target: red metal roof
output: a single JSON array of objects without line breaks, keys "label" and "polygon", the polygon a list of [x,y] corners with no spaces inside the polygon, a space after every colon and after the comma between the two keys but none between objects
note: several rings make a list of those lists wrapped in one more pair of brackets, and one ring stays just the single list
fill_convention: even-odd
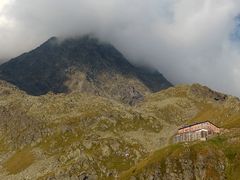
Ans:
[{"label": "red metal roof", "polygon": [[217,127],[218,128],[220,128],[211,122],[209,121],[204,121],[202,122],[195,123],[190,125],[184,126],[178,129],[179,130],[183,129],[194,126],[200,124],[202,124],[208,122]]}]

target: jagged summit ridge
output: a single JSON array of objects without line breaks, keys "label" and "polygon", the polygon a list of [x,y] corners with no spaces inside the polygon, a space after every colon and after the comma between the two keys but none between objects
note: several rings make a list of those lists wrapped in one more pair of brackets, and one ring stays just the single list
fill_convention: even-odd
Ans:
[{"label": "jagged summit ridge", "polygon": [[51,38],[47,41],[37,48],[16,58],[15,58],[0,66],[0,79],[7,81],[15,85],[29,94],[34,95],[40,95],[45,94],[50,91],[57,93],[63,93],[76,91],[87,92],[92,94],[99,95],[125,101],[130,104],[147,93],[154,92],[170,87],[172,85],[158,72],[152,72],[148,70],[134,66],[115,48],[109,44],[100,42],[98,39],[87,36],[75,39],[68,39],[60,41],[55,37]]}]

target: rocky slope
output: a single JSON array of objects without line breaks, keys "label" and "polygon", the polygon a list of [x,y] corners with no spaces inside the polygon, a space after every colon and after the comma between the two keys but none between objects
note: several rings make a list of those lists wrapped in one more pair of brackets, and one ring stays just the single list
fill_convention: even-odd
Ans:
[{"label": "rocky slope", "polygon": [[[192,179],[212,179],[216,180],[227,179],[239,179],[240,164],[238,162],[240,155],[240,150],[239,146],[240,142],[240,104],[239,99],[234,97],[215,92],[203,86],[196,84],[189,86],[181,86],[169,89],[164,92],[153,94],[148,97],[148,102],[144,102],[142,107],[149,110],[151,112],[164,105],[166,108],[164,114],[168,115],[171,123],[181,125],[208,120],[218,125],[221,129],[221,134],[205,142],[200,142],[173,144],[152,153],[128,170],[121,173],[120,179],[155,179],[170,180],[175,179],[179,180]],[[189,112],[188,117],[187,118],[181,114],[181,110]],[[175,113],[174,115],[176,119],[172,121],[170,112]],[[161,117],[163,112],[161,112],[157,115]],[[173,106],[178,106],[179,111],[176,111],[176,107]]]},{"label": "rocky slope", "polygon": [[50,92],[59,93],[63,93],[76,91],[81,92],[87,92],[94,95],[98,95],[113,98],[129,104],[133,104],[142,99],[145,94],[170,87],[171,85],[161,74],[156,71],[152,71],[134,66],[116,49],[112,45],[101,42],[96,39],[89,36],[85,36],[77,39],[69,39],[62,41],[56,38],[52,38],[34,50],[30,52],[13,59],[6,63],[0,66],[0,79],[7,81],[15,85],[29,94],[34,95],[42,95]]},{"label": "rocky slope", "polygon": [[[240,156],[239,143],[240,136],[239,132],[240,124],[240,101],[236,98],[212,91],[206,87],[196,84],[190,86],[186,85],[174,87],[155,93],[146,95],[144,100],[133,106],[129,106],[113,99],[77,92],[66,94],[56,94],[50,93],[40,96],[32,96],[1,80],[0,87],[0,179],[118,179],[219,179],[223,178],[236,179],[240,168],[238,161]],[[204,121],[210,120],[224,129],[223,133],[210,141],[202,143],[198,142],[187,145],[182,144],[172,145],[171,138],[179,126],[193,122]]]}]

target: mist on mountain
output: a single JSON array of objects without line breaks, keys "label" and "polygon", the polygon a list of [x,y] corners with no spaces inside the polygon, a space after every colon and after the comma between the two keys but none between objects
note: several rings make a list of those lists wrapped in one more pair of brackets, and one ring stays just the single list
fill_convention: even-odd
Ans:
[{"label": "mist on mountain", "polygon": [[40,0],[32,1],[28,0],[18,1],[9,1],[5,5],[0,14],[0,33],[1,43],[0,56],[6,60],[15,57],[36,47],[51,36],[76,37],[91,33],[100,39],[114,45],[118,49],[134,64],[145,64],[158,70],[163,73],[173,84],[198,82],[219,90],[239,96],[240,89],[239,54],[239,44],[237,38],[233,38],[239,23],[235,20],[240,11],[240,5],[238,0],[215,0],[211,1],[207,0],[200,1],[196,0],[189,0],[171,1],[162,0],[158,1],[154,0],[134,1],[122,0],[100,1],[96,0],[88,1],[79,1],[71,0],[67,1],[47,0]]},{"label": "mist on mountain", "polygon": [[159,91],[172,86],[171,83],[166,80],[163,75],[158,72],[148,68],[133,66],[113,45],[105,43],[89,35],[83,37],[67,39],[60,39],[53,37],[35,49],[11,60],[5,63],[0,66],[0,79],[7,81],[15,85],[22,90],[26,91],[29,95],[42,95],[50,92],[59,93],[84,92],[91,94],[109,97],[133,105],[138,101],[143,99],[146,94]]}]

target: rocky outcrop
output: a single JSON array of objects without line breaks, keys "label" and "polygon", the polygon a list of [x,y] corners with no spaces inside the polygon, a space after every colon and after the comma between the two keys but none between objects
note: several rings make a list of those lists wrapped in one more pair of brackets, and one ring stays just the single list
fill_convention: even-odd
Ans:
[{"label": "rocky outcrop", "polygon": [[228,165],[225,156],[223,152],[215,149],[215,148],[210,146],[202,147],[196,147],[191,145],[189,146],[185,146],[184,148],[180,148],[176,151],[171,152],[168,156],[163,158],[160,162],[157,162],[148,166],[144,168],[142,172],[135,175],[136,176],[131,176],[131,178],[135,177],[141,179],[149,179],[156,180],[154,179],[165,180],[184,180],[186,179],[191,180],[195,179],[199,180],[208,179],[212,179],[225,180],[227,177],[226,169]]},{"label": "rocky outcrop", "polygon": [[194,97],[197,99],[206,99],[216,101],[222,102],[227,100],[227,95],[223,94],[219,92],[214,91],[205,86],[201,86],[200,84],[193,84],[189,90],[188,92],[189,96],[193,96]]}]

